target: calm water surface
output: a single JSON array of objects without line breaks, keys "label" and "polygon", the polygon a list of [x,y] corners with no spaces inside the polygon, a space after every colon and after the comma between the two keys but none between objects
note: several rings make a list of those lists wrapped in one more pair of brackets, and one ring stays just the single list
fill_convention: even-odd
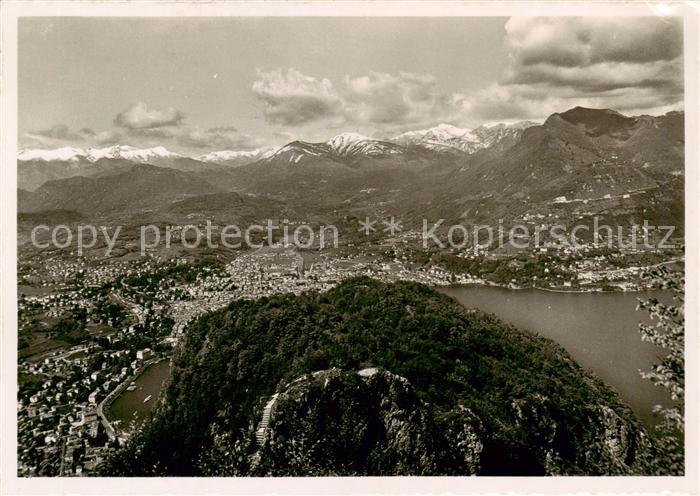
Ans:
[{"label": "calm water surface", "polygon": [[[132,422],[136,425],[140,425],[155,407],[157,403],[159,394],[165,380],[169,375],[171,370],[170,361],[166,359],[148,367],[135,381],[136,389],[132,391],[125,391],[109,406],[110,418],[121,421],[121,427]],[[143,400],[149,396],[152,397],[146,402]]]},{"label": "calm water surface", "polygon": [[656,404],[669,404],[669,398],[664,389],[654,387],[648,380],[641,379],[639,369],[648,370],[661,351],[658,347],[642,342],[637,324],[650,321],[646,312],[636,311],[637,298],[645,299],[654,296],[663,301],[671,301],[670,294],[657,291],[630,293],[558,293],[533,289],[515,290],[491,287],[456,287],[438,289],[443,293],[453,297],[466,307],[479,309],[491,313],[521,329],[526,329],[553,340],[565,348],[580,365],[592,371],[619,392],[623,400],[634,410],[643,422],[649,425],[653,423],[652,407]]}]

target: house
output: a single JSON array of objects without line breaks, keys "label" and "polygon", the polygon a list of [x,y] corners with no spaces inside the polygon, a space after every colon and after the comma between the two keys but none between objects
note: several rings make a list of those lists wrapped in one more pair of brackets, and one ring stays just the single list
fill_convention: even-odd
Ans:
[{"label": "house", "polygon": [[145,348],[145,349],[137,351],[137,359],[141,360],[145,360],[153,356],[152,350],[149,348]]},{"label": "house", "polygon": [[85,424],[97,421],[98,417],[96,412],[92,410],[90,410],[82,412],[82,423]]}]

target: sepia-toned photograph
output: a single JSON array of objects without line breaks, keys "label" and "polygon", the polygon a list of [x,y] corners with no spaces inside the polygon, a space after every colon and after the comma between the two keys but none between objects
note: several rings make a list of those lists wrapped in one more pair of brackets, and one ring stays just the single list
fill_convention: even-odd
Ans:
[{"label": "sepia-toned photograph", "polygon": [[3,192],[3,236],[13,234],[8,266],[17,277],[3,281],[3,360],[12,373],[3,380],[3,432],[12,431],[13,480],[34,482],[54,478],[279,478],[439,476],[527,476],[672,477],[697,482],[697,403],[697,352],[697,331],[685,326],[686,246],[691,237],[686,199],[699,193],[687,180],[688,140],[697,138],[697,75],[697,13],[683,3],[643,15],[631,8],[616,15],[527,14],[527,8],[491,10],[481,15],[421,14],[408,16],[399,8],[358,5],[358,15],[314,9],[313,2],[297,15],[277,14],[262,4],[256,16],[230,10],[220,15],[192,5],[176,15],[122,4],[114,15],[34,10],[14,18],[12,54],[3,37],[3,67],[17,72],[2,104],[16,131],[3,136]]}]

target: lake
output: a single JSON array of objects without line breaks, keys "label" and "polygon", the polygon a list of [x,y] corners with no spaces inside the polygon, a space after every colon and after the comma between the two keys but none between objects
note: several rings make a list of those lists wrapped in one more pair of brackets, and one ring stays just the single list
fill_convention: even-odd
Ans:
[{"label": "lake", "polygon": [[[639,369],[648,370],[661,351],[655,346],[642,342],[637,323],[650,321],[646,312],[636,311],[637,299],[655,296],[663,301],[670,301],[670,294],[658,291],[631,293],[616,292],[602,293],[571,293],[551,292],[533,289],[514,290],[494,287],[471,286],[463,287],[437,288],[443,293],[453,297],[466,307],[479,309],[491,313],[521,329],[525,329],[554,340],[568,351],[580,365],[592,371],[615,389],[646,425],[653,425],[652,407],[657,404],[670,405],[670,399],[665,390],[653,386],[650,381],[640,378]],[[136,381],[137,390],[123,392],[109,407],[111,419],[122,420],[122,426],[133,420],[138,426],[155,407],[163,383],[170,373],[170,360],[164,360],[149,367]],[[142,401],[150,394],[152,398],[146,402]]]},{"label": "lake", "polygon": [[655,404],[669,405],[671,399],[664,389],[654,387],[650,381],[641,378],[639,370],[648,370],[655,359],[661,353],[660,349],[648,343],[642,342],[638,327],[638,322],[651,322],[646,312],[636,310],[637,298],[645,299],[654,296],[663,301],[671,301],[670,295],[661,291],[592,293],[572,293],[552,292],[533,289],[514,290],[494,287],[452,287],[438,289],[443,293],[451,296],[467,308],[477,308],[495,315],[521,329],[526,329],[555,341],[567,350],[580,365],[592,371],[618,392],[623,400],[629,405],[646,425],[654,424],[652,409]]},{"label": "lake", "polygon": [[[135,381],[136,389],[132,391],[124,390],[109,407],[109,419],[121,421],[119,428],[123,428],[129,423],[133,421],[134,426],[140,425],[155,407],[157,403],[159,394],[165,380],[170,374],[171,369],[169,360],[165,359],[148,367]],[[150,396],[148,402],[143,400]]]}]

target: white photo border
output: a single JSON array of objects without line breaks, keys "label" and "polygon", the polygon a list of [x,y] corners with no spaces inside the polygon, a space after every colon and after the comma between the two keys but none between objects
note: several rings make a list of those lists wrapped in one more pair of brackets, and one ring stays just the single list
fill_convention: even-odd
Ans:
[{"label": "white photo border", "polygon": [[[698,138],[698,58],[700,50],[698,31],[700,4],[692,0],[685,2],[565,2],[371,1],[257,1],[226,2],[22,1],[6,0],[0,5],[1,37],[0,140],[0,283],[1,287],[0,318],[2,345],[0,416],[0,492],[4,494],[204,494],[405,494],[526,493],[530,494],[599,493],[667,493],[698,494],[698,424],[700,344],[698,340],[699,319],[700,223],[700,180]],[[422,17],[462,16],[680,16],[684,17],[685,125],[685,171],[686,311],[686,475],[682,477],[386,477],[244,478],[17,478],[17,244],[17,178],[16,163],[17,141],[17,30],[18,18],[25,16],[133,17],[212,16],[350,16]]]}]

